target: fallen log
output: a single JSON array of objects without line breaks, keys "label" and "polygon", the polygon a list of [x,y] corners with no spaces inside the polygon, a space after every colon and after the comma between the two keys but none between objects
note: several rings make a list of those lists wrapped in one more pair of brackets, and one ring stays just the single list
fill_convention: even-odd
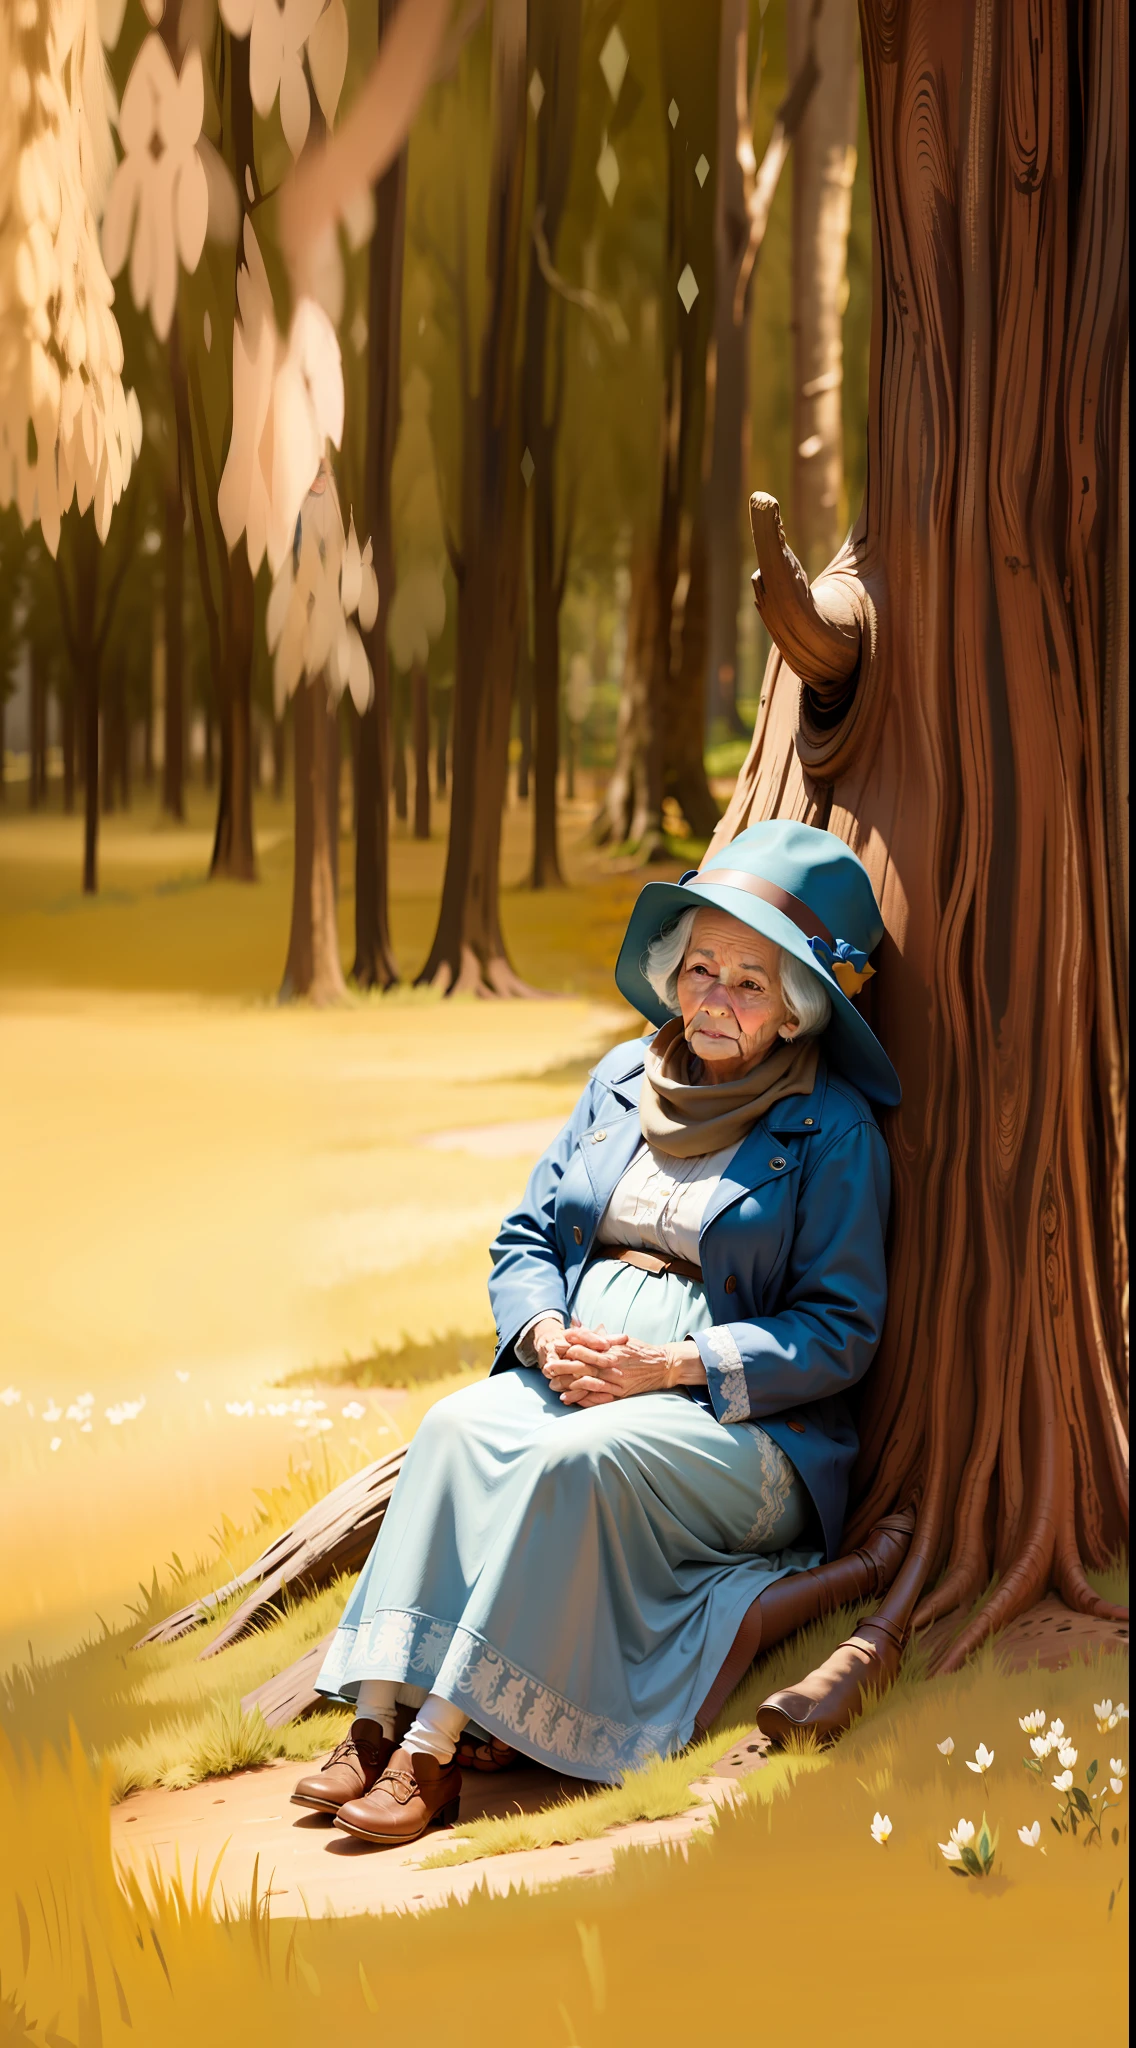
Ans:
[{"label": "fallen log", "polygon": [[272,1541],[253,1563],[222,1587],[171,1614],[140,1638],[135,1647],[175,1641],[210,1619],[213,1613],[247,1588],[248,1596],[199,1654],[203,1659],[214,1655],[279,1611],[285,1595],[304,1596],[330,1583],[337,1575],[358,1569],[366,1560],[389,1503],[407,1448],[402,1446],[352,1475]]},{"label": "fallen log", "polygon": [[269,1729],[281,1727],[328,1703],[317,1691],[314,1683],[334,1636],[333,1630],[308,1649],[282,1672],[263,1682],[241,1699],[241,1712],[247,1715],[258,1709]]}]

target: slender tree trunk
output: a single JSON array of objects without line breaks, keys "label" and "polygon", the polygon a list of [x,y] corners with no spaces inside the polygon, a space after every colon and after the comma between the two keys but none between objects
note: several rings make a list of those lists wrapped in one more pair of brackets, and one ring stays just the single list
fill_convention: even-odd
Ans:
[{"label": "slender tree trunk", "polygon": [[[184,504],[182,482],[182,463],[193,459],[192,448],[182,449],[180,424],[163,503],[164,742],[162,809],[178,821],[184,820],[184,724]],[[172,380],[183,379],[178,321],[174,319],[168,342]]]},{"label": "slender tree trunk", "polygon": [[564,307],[553,303],[544,265],[554,266],[570,175],[576,123],[582,0],[535,0],[530,12],[530,61],[539,72],[546,91],[535,129],[534,243],[537,260],[530,259],[526,301],[523,435],[533,463],[530,487],[533,638],[533,713],[534,775],[532,888],[562,886],[557,829],[557,796],[560,723],[560,616],[566,565],[557,559],[558,440],[564,381]]},{"label": "slender tree trunk", "polygon": [[327,743],[327,798],[329,854],[332,874],[333,894],[338,901],[341,779],[342,772],[340,718],[340,708],[336,705],[329,708]]},{"label": "slender tree trunk", "polygon": [[132,785],[131,773],[132,767],[131,755],[133,740],[133,727],[123,692],[119,700],[118,734],[119,750],[118,758],[120,797],[122,810],[129,810],[131,805]]},{"label": "slender tree trunk", "polygon": [[273,719],[272,738],[273,768],[273,796],[276,801],[282,801],[285,795],[286,777],[286,726],[284,717]]},{"label": "slender tree trunk", "polygon": [[661,812],[661,789],[656,798],[649,787],[651,776],[660,773],[656,750],[651,746],[650,673],[654,650],[654,562],[650,546],[643,539],[632,548],[627,626],[616,737],[615,760],[601,806],[591,828],[595,844],[640,844],[646,836],[650,816],[656,808]]},{"label": "slender tree trunk", "polygon": [[859,105],[858,25],[855,0],[823,0],[814,31],[805,8],[789,8],[785,25],[790,76],[806,62],[812,35],[820,75],[794,137],[792,176],[793,484],[792,499],[794,534],[800,558],[810,577],[819,573],[834,555],[845,533],[843,422],[843,318],[847,288],[847,259]]},{"label": "slender tree trunk", "polygon": [[452,691],[447,690],[439,693],[437,711],[435,793],[438,798],[444,798],[447,793],[447,764]]},{"label": "slender tree trunk", "polygon": [[4,687],[0,684],[0,803],[6,802],[7,794],[6,765],[6,697]]},{"label": "slender tree trunk", "polygon": [[142,765],[143,781],[149,790],[154,780],[154,734],[155,688],[154,661],[152,656],[146,675],[143,715],[143,732]]},{"label": "slender tree trunk", "polygon": [[429,682],[427,670],[423,664],[416,662],[412,669],[411,679],[415,773],[414,836],[422,841],[430,838],[430,749]]},{"label": "slender tree trunk", "polygon": [[70,815],[74,811],[75,791],[76,712],[76,692],[73,678],[71,683],[61,691],[61,739],[63,774],[63,807],[65,814]]},{"label": "slender tree trunk", "polygon": [[39,636],[35,635],[31,640],[29,654],[28,755],[29,766],[28,781],[28,810],[37,810],[42,802],[44,781],[42,761],[47,683],[46,655]]},{"label": "slender tree trunk", "polygon": [[419,979],[448,991],[475,990],[503,995],[527,993],[508,961],[499,918],[500,826],[505,797],[523,565],[523,515],[519,394],[515,369],[521,278],[521,251],[527,118],[526,13],[524,0],[498,0],[492,12],[493,148],[489,185],[486,306],[475,397],[466,376],[463,451],[461,570],[458,605],[451,819],[440,917],[431,952]]},{"label": "slender tree trunk", "polygon": [[[220,733],[220,765],[217,820],[209,876],[252,882],[256,877],[252,792],[251,706],[254,624],[254,589],[246,546],[238,546],[230,558],[220,678],[220,700],[217,707]],[[252,104],[249,80],[249,39],[230,35],[227,40],[231,72],[230,102],[237,185],[242,216],[248,202],[247,181],[255,177]]]},{"label": "slender tree trunk", "polygon": [[[365,472],[366,515],[379,587],[379,609],[367,643],[374,680],[374,697],[360,724],[356,781],[355,957],[351,975],[360,986],[387,989],[399,980],[389,925],[390,670],[387,630],[395,579],[391,502],[391,472],[400,416],[401,360],[400,345],[408,154],[403,150],[374,187],[375,225],[369,256],[368,367]],[[397,0],[378,0],[378,31],[380,42],[396,12]]]},{"label": "slender tree trunk", "polygon": [[[741,510],[744,478],[749,472],[749,330],[753,292],[770,213],[785,163],[819,79],[816,58],[825,0],[798,0],[787,12],[793,35],[789,55],[789,88],[777,114],[760,166],[756,159],[750,115],[747,0],[723,0],[718,68],[717,124],[719,165],[714,225],[715,271],[714,330],[706,361],[711,459],[706,491],[706,525],[709,585],[707,672],[707,715],[741,731],[736,705],[738,656],[737,631],[742,562]],[[755,72],[760,84],[762,43],[759,35]]]},{"label": "slender tree trunk", "polygon": [[280,993],[282,1001],[305,996],[318,1006],[333,1003],[346,994],[339,952],[328,793],[332,718],[323,677],[300,682],[294,697],[294,793],[295,813],[293,901],[288,955]]},{"label": "slender tree trunk", "polygon": [[714,235],[717,171],[713,164],[700,184],[695,165],[705,154],[699,137],[714,133],[717,103],[717,61],[720,3],[692,11],[683,0],[664,0],[659,17],[664,102],[680,109],[673,129],[667,114],[668,177],[666,262],[662,298],[665,427],[656,551],[655,647],[651,673],[652,743],[661,751],[662,773],[655,781],[641,854],[648,858],[662,851],[662,797],[671,794],[679,803],[694,835],[709,838],[720,815],[706,779],[703,757],[706,652],[704,450],[707,354],[713,323],[715,288]]},{"label": "slender tree trunk", "polygon": [[[516,779],[517,801],[524,802],[530,798],[533,761],[533,734],[534,716],[533,693],[533,662],[528,629],[528,605],[524,604],[519,639],[516,699],[519,746]],[[527,595],[522,586],[522,600]]]},{"label": "slender tree trunk", "polygon": [[[861,19],[872,164],[875,265],[867,496],[853,542],[811,587],[787,549],[772,500],[753,500],[761,612],[774,640],[753,747],[717,841],[774,814],[826,825],[856,848],[870,870],[888,927],[868,1010],[902,1077],[905,1101],[888,1122],[894,1173],[889,1312],[880,1352],[862,1392],[859,1457],[847,1541],[855,1545],[883,1507],[916,1496],[920,1514],[910,1554],[880,1612],[895,1629],[936,1624],[937,1653],[949,1669],[1052,1586],[1083,1612],[1113,1614],[1084,1577],[1127,1541],[1127,1247],[1125,1205],[1127,1066],[1126,792],[1114,764],[1127,686],[1125,467],[1128,360],[1127,9],[1114,0],[1018,9],[987,0],[929,10],[908,0],[864,0]],[[845,1654],[816,1675],[823,1695],[850,1714],[860,1695]]]},{"label": "slender tree trunk", "polygon": [[216,723],[212,701],[207,699],[203,707],[203,780],[206,790],[212,790],[215,783],[215,745]]},{"label": "slender tree trunk", "polygon": [[400,673],[393,681],[391,694],[392,726],[392,775],[394,816],[399,823],[406,824],[408,817],[408,783],[406,758],[407,692],[406,680]]}]

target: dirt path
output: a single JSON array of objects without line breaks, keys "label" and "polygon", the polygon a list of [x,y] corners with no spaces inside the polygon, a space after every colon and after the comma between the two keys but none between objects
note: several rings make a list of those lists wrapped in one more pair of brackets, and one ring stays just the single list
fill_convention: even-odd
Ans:
[{"label": "dirt path", "polygon": [[[616,1849],[641,1845],[681,1845],[709,1826],[718,1805],[732,1797],[731,1782],[720,1776],[696,1782],[697,1805],[678,1817],[623,1826],[599,1839],[483,1859],[447,1869],[424,1870],[421,1863],[452,1837],[454,1830],[433,1830],[418,1843],[401,1850],[374,1850],[350,1840],[323,1817],[290,1804],[291,1787],[305,1767],[282,1762],[177,1791],[155,1789],[132,1795],[112,1811],[112,1848],[143,1879],[154,1863],[167,1878],[179,1871],[187,1885],[196,1867],[202,1887],[223,1851],[217,1894],[218,1909],[249,1898],[255,1866],[259,1891],[270,1889],[275,1917],[307,1913],[315,1916],[425,1907],[463,1899],[480,1883],[496,1894],[520,1884],[534,1889],[570,1877],[605,1874],[612,1868]],[[466,1776],[461,1819],[546,1806],[559,1781],[535,1766],[491,1777]],[[565,1795],[579,1793],[579,1783],[562,1781]]]}]

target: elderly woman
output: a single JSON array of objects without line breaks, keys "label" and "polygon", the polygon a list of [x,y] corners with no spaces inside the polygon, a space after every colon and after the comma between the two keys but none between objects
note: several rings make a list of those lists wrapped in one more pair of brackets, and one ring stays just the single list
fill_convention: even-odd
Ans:
[{"label": "elderly woman", "polygon": [[[355,1704],[352,1732],[323,1770],[302,1780],[294,1796],[372,1843],[405,1842],[456,1813],[462,1775],[454,1754],[468,1719],[490,1740],[561,1771],[601,1782],[686,1743],[750,1607],[764,1589],[837,1553],[856,1438],[840,1397],[869,1369],[884,1315],[889,1159],[870,1105],[899,1100],[895,1071],[852,1002],[883,929],[866,870],[833,834],[792,823],[755,825],[678,884],[650,883],[638,899],[615,971],[619,989],[659,1030],[608,1053],[493,1244],[490,1290],[499,1339],[491,1378],[437,1403],[415,1436],[388,1513],[319,1676],[319,1691]],[[395,1748],[398,1708],[416,1710],[412,1726]]]}]

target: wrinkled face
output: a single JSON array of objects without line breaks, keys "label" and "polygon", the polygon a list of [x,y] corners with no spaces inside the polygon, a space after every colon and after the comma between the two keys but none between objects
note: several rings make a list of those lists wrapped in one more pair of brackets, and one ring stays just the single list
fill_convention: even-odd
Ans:
[{"label": "wrinkled face", "polygon": [[697,912],[676,986],[686,1040],[706,1068],[706,1080],[720,1082],[737,1079],[759,1063],[777,1042],[778,1036],[793,1037],[799,1024],[784,1005],[779,972],[779,948],[728,914],[710,906]]}]

